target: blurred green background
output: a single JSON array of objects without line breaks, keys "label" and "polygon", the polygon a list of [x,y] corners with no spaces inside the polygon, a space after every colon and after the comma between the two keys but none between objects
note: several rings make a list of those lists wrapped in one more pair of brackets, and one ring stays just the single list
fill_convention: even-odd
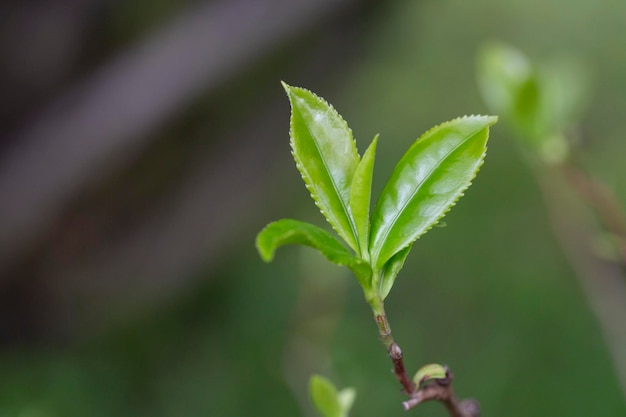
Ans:
[{"label": "blurred green background", "polygon": [[[366,303],[354,278],[310,250],[291,247],[280,250],[273,264],[262,264],[253,245],[255,234],[270,220],[289,216],[323,225],[292,163],[288,143],[289,104],[278,81],[309,88],[332,103],[352,127],[361,152],[377,132],[380,136],[374,179],[376,195],[404,150],[428,127],[461,115],[487,112],[476,87],[475,56],[481,44],[492,39],[510,42],[537,59],[563,53],[581,57],[590,69],[591,93],[582,125],[587,165],[626,203],[626,143],[622,137],[626,99],[626,2],[609,0],[441,1],[186,1],[88,1],[2,5],[2,136],[0,140],[0,309],[0,416],[39,417],[84,416],[314,416],[307,398],[308,376],[314,372],[328,376],[339,386],[354,386],[358,392],[352,416],[403,415],[402,398]],[[428,362],[445,362],[454,370],[457,394],[478,398],[485,416],[624,416],[626,404],[599,326],[576,277],[557,244],[538,187],[518,153],[505,120],[492,129],[488,158],[474,184],[445,220],[447,227],[435,228],[417,242],[386,303],[389,319],[410,371]],[[427,404],[409,412],[421,416],[446,416],[440,404]]]}]

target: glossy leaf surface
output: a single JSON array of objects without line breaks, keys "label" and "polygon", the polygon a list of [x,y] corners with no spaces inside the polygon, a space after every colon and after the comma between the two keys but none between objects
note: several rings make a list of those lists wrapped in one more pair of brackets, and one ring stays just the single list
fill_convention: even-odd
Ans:
[{"label": "glossy leaf surface", "polygon": [[321,212],[339,235],[353,249],[359,254],[357,231],[349,209],[350,189],[354,173],[360,160],[352,134],[347,124],[335,110],[321,98],[307,90],[283,84],[290,100],[292,110],[290,122],[290,134],[293,157],[307,187]]},{"label": "glossy leaf surface", "polygon": [[376,270],[380,270],[390,258],[413,242],[433,226],[455,203],[472,181],[484,159],[489,130],[489,126],[496,122],[498,118],[491,116],[467,116],[444,123],[428,131],[413,144],[398,163],[384,188],[373,212],[371,222],[370,253],[373,266]]},{"label": "glossy leaf surface", "polygon": [[369,220],[372,182],[374,162],[378,137],[377,135],[363,155],[363,157],[357,167],[353,177],[350,192],[350,209],[356,226],[359,243],[360,253],[362,257],[367,252],[369,237]]},{"label": "glossy leaf surface", "polygon": [[275,251],[280,247],[289,244],[296,244],[308,246],[319,250],[327,259],[336,264],[346,266],[353,271],[361,284],[369,286],[371,273],[369,265],[360,259],[355,257],[332,235],[323,229],[308,223],[291,219],[282,219],[266,226],[257,236],[256,245],[262,259],[267,262],[273,260]]}]

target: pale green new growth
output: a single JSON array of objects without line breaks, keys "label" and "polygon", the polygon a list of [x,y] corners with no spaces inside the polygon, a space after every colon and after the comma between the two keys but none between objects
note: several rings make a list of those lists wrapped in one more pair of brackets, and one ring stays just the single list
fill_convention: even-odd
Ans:
[{"label": "pale green new growth", "polygon": [[327,379],[319,375],[314,375],[310,378],[309,387],[309,392],[311,400],[313,404],[322,417],[347,417],[356,396],[356,391],[352,388],[348,388],[338,391],[332,383]]},{"label": "pale green new growth", "polygon": [[359,240],[360,255],[365,259],[369,259],[368,243],[371,191],[374,163],[378,135],[376,135],[369,147],[365,152],[362,159],[355,172],[351,183],[350,196],[350,210],[353,216],[356,227]]},{"label": "pale green new growth", "polygon": [[445,367],[439,364],[429,364],[420,368],[414,376],[413,381],[418,387],[429,381],[439,379],[443,379],[447,378],[447,371]]},{"label": "pale green new growth", "polygon": [[292,153],[306,186],[323,215],[351,251],[326,231],[308,223],[287,219],[270,224],[258,234],[256,245],[264,261],[271,261],[277,248],[286,244],[300,244],[316,248],[330,261],[347,267],[353,271],[375,313],[379,312],[411,248],[413,242],[435,225],[450,209],[470,185],[484,159],[489,129],[498,119],[493,116],[465,116],[439,125],[422,135],[409,149],[396,166],[370,216],[372,178],[378,135],[360,158],[349,126],[334,109],[322,99],[307,90],[283,84],[291,103],[290,133]]},{"label": "pale green new growth", "polygon": [[585,98],[586,86],[584,71],[579,62],[571,59],[553,59],[538,66],[534,65],[522,52],[506,44],[493,42],[485,45],[478,54],[478,84],[485,101],[492,110],[501,113],[520,135],[520,138],[529,149],[547,163],[560,163],[566,158],[570,150],[570,145],[567,141],[564,133],[577,118]]}]

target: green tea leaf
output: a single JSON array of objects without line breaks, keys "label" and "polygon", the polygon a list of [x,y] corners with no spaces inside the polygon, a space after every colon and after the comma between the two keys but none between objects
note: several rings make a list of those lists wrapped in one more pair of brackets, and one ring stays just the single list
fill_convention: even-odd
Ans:
[{"label": "green tea leaf", "polygon": [[309,392],[312,403],[323,417],[343,417],[343,407],[339,400],[337,391],[334,385],[327,379],[319,375],[313,375],[310,380],[309,387]]},{"label": "green tea leaf", "polygon": [[266,226],[258,235],[256,241],[256,247],[262,259],[267,262],[272,261],[277,248],[289,244],[298,244],[308,246],[317,249],[329,260],[338,265],[347,266],[356,276],[362,286],[369,289],[371,276],[370,266],[362,260],[353,256],[335,237],[326,231],[312,224],[292,219],[282,219]]},{"label": "green tea leaf", "polygon": [[442,124],[428,131],[413,144],[397,164],[382,192],[372,214],[370,242],[370,254],[374,270],[379,270],[388,262],[390,258],[413,242],[432,227],[455,203],[462,195],[463,191],[470,185],[484,159],[489,129],[498,119],[493,116],[466,116]]},{"label": "green tea leaf", "polygon": [[350,208],[356,226],[361,257],[368,256],[367,252],[369,237],[369,220],[372,180],[375,155],[378,136],[377,134],[364,154],[354,174],[350,191]]},{"label": "green tea leaf", "polygon": [[380,275],[379,294],[382,300],[386,298],[390,291],[395,281],[396,277],[402,268],[407,257],[412,247],[412,243],[407,247],[401,250],[389,259],[382,269]]},{"label": "green tea leaf", "polygon": [[350,187],[354,173],[359,163],[359,157],[351,131],[347,124],[335,110],[321,98],[307,90],[283,84],[290,100],[292,110],[290,124],[290,132],[292,153],[306,186],[321,212],[339,235],[352,249],[359,253],[357,229],[349,209]]}]

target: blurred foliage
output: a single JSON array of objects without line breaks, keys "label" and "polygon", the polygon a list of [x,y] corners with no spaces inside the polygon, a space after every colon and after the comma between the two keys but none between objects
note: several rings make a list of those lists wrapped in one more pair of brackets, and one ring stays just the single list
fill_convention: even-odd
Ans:
[{"label": "blurred foliage", "polygon": [[569,155],[570,141],[565,137],[568,130],[574,129],[580,112],[586,101],[587,81],[581,63],[573,59],[555,59],[538,67],[532,64],[524,54],[511,46],[501,43],[492,42],[483,46],[479,52],[477,69],[479,86],[485,100],[492,111],[501,114],[513,127],[526,147],[544,162],[550,164],[563,162]]},{"label": "blurred foliage", "polygon": [[350,409],[356,396],[355,390],[351,388],[345,388],[339,391],[328,379],[319,375],[313,375],[310,380],[309,386],[309,390],[311,401],[322,417],[347,417]]},{"label": "blurred foliage", "polygon": [[[394,292],[387,299],[387,312],[410,370],[430,362],[448,363],[456,374],[455,387],[459,395],[479,398],[485,416],[620,416],[626,411],[599,329],[571,272],[551,234],[538,191],[510,143],[496,127],[483,171],[468,194],[447,219],[448,228],[434,230],[417,243]],[[68,346],[38,346],[6,348],[0,357],[0,416],[40,417],[81,416],[284,416],[313,415],[310,404],[297,402],[298,392],[307,392],[306,383],[293,388],[286,383],[285,346],[300,326],[289,321],[296,310],[301,255],[293,249],[270,266],[260,263],[252,241],[261,224],[241,233],[238,251],[206,271],[199,271],[195,286],[157,311],[122,318]],[[519,0],[509,1],[392,1],[370,18],[362,37],[365,47],[359,61],[347,67],[342,88],[331,82],[307,86],[329,99],[351,124],[357,138],[371,138],[376,132],[390,149],[379,151],[376,173],[378,192],[401,153],[414,138],[432,124],[462,114],[485,112],[474,83],[474,57],[479,46],[489,39],[505,39],[536,57],[572,49],[591,60],[596,82],[583,129],[595,133],[584,145],[590,165],[613,187],[622,202],[626,197],[626,146],[619,109],[626,108],[626,57],[623,53],[625,2],[612,1]],[[376,338],[376,328],[356,283],[351,281],[328,354],[338,385],[355,387],[360,395],[351,412],[352,416],[403,415],[397,383],[389,371],[388,358]],[[299,183],[297,188],[271,190],[282,204],[280,215],[308,218],[317,215],[300,207],[309,197]],[[429,404],[413,413],[422,416],[446,416],[439,404]],[[283,160],[289,160],[287,125],[285,127]],[[298,177],[294,166],[283,175]],[[323,296],[316,305],[324,310]]]}]

